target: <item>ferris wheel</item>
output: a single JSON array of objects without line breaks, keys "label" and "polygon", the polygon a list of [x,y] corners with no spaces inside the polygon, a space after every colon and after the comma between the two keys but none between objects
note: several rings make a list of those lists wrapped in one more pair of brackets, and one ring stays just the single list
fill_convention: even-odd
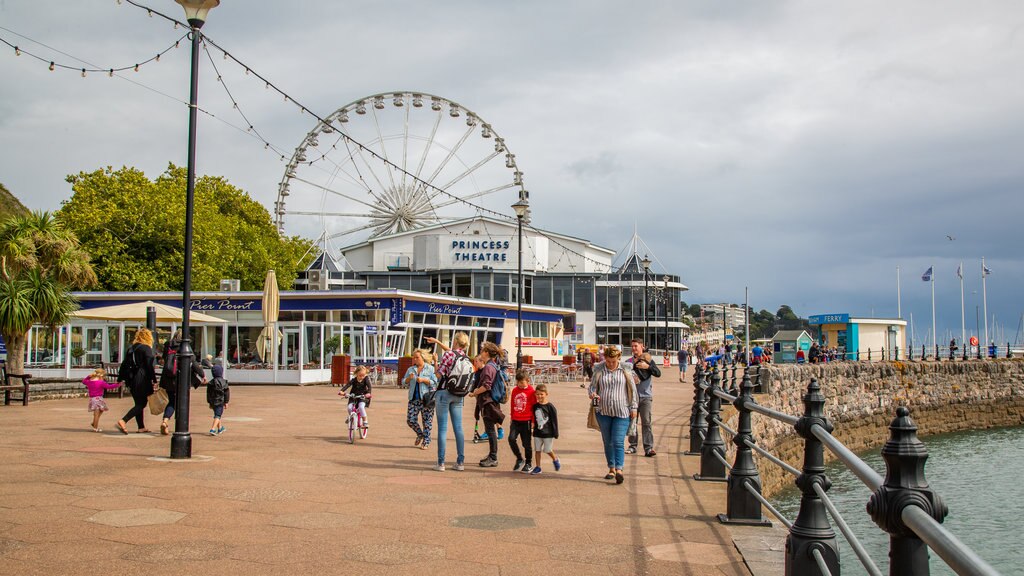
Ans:
[{"label": "ferris wheel", "polygon": [[478,205],[501,213],[516,200],[529,197],[514,155],[491,125],[474,112],[452,100],[420,92],[386,92],[359,99],[341,107],[317,124],[296,148],[281,179],[274,208],[274,220],[279,232],[353,244],[371,238],[403,232],[474,215]]}]

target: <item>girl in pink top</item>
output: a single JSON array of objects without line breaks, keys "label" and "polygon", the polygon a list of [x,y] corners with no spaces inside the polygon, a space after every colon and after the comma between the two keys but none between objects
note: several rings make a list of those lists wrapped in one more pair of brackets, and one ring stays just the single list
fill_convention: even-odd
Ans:
[{"label": "girl in pink top", "polygon": [[93,412],[92,428],[94,432],[103,432],[99,427],[99,423],[102,413],[109,409],[103,397],[104,391],[108,389],[116,389],[122,384],[118,383],[109,383],[105,381],[106,372],[100,367],[82,381],[86,387],[90,398],[88,407],[88,411]]}]

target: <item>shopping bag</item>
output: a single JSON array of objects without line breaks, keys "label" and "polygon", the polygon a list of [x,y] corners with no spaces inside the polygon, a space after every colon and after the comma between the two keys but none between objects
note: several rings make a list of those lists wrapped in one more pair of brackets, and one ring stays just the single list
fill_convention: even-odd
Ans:
[{"label": "shopping bag", "polygon": [[168,395],[165,389],[159,387],[155,392],[148,397],[148,407],[152,415],[162,415],[169,402]]}]

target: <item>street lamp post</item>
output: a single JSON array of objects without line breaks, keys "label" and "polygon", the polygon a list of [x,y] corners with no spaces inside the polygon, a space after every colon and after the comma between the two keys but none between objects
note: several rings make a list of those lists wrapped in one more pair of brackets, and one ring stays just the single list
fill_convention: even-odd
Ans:
[{"label": "street lamp post", "polygon": [[522,367],[522,303],[524,286],[523,281],[523,266],[522,262],[523,252],[523,223],[529,209],[529,203],[526,199],[525,195],[521,195],[519,201],[512,205],[517,218],[518,246],[518,270],[517,309],[517,341],[516,343],[517,351],[516,368],[518,372]]},{"label": "street lamp post", "polygon": [[644,289],[644,299],[643,314],[645,330],[643,339],[646,346],[649,341],[648,296],[648,277],[651,261],[646,254],[641,262],[643,267]]},{"label": "street lamp post", "polygon": [[191,459],[192,441],[189,428],[190,380],[193,353],[190,342],[189,317],[190,312],[195,170],[199,52],[201,37],[200,29],[205,22],[209,10],[219,5],[220,0],[175,0],[184,8],[191,31],[191,63],[187,171],[182,308],[182,339],[177,356],[177,391],[175,417],[175,430],[171,440],[170,455],[172,459]]},{"label": "street lamp post", "polygon": [[669,275],[663,276],[664,288],[664,303],[665,325],[665,354],[667,359],[669,353],[669,349],[672,343],[669,334],[669,324],[670,306],[671,300],[668,288]]}]

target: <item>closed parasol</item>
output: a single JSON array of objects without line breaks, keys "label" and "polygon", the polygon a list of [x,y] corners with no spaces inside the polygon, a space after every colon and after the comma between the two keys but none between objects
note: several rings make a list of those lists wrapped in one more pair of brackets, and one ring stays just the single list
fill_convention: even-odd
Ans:
[{"label": "closed parasol", "polygon": [[280,296],[275,270],[268,270],[264,284],[262,300],[262,314],[264,326],[257,343],[261,357],[267,362],[267,346],[272,350],[270,361],[276,365],[276,351],[282,336],[276,328],[280,306]]}]

